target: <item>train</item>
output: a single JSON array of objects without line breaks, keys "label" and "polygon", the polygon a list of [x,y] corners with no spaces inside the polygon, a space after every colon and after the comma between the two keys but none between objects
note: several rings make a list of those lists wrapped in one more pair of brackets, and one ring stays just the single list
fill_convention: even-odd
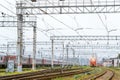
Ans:
[{"label": "train", "polygon": [[[16,67],[17,65],[17,56],[15,55],[6,55],[8,56],[4,55],[0,55],[0,68],[6,68],[7,67],[7,63],[9,60],[13,60]],[[51,64],[51,59],[47,58],[36,58],[36,67],[43,66],[50,66]],[[27,68],[28,67],[32,67],[32,58],[28,56],[23,56],[22,59],[22,67]],[[67,62],[60,60],[54,60],[53,63],[55,66],[59,66],[64,63],[65,64],[67,64]]]},{"label": "train", "polygon": [[[17,66],[17,56],[15,55],[1,55],[0,53],[0,68],[6,68],[7,67],[7,63],[9,60],[13,60],[16,68]],[[43,66],[51,66],[51,59],[49,58],[42,58],[36,57],[36,67]],[[55,60],[54,58],[53,63],[55,66],[59,66],[63,64],[66,65],[73,65],[72,61],[73,62],[77,62],[78,64],[80,63],[76,61],[78,61],[78,59],[72,59],[72,58],[67,61],[71,61],[69,62],[66,61],[68,60],[63,60],[65,61],[58,59]],[[32,59],[30,55],[28,56],[24,56],[26,55],[22,56],[22,67],[24,68],[28,68],[32,67]],[[97,63],[96,65],[96,58],[95,57],[91,57],[89,61],[90,62],[90,66],[92,67],[96,67]]]},{"label": "train", "polygon": [[92,67],[96,67],[96,58],[95,57],[91,57],[90,60],[90,66]]}]

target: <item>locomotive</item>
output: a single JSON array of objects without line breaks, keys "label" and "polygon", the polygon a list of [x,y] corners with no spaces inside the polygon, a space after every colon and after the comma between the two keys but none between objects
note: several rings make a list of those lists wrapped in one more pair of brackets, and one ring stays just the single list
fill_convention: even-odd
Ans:
[{"label": "locomotive", "polygon": [[90,62],[90,66],[92,67],[96,67],[96,58],[95,57],[91,57]]}]

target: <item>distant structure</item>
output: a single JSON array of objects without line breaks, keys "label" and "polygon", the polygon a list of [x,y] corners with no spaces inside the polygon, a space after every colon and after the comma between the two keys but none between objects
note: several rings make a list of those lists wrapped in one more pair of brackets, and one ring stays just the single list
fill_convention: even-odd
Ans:
[{"label": "distant structure", "polygon": [[119,67],[120,63],[120,59],[116,58],[112,58],[108,59],[104,59],[102,64],[104,65],[102,66],[111,67]]}]

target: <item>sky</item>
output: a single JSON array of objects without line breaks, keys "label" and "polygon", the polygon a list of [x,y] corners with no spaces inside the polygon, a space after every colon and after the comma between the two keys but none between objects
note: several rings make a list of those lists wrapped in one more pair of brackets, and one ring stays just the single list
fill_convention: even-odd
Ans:
[{"label": "sky", "polygon": [[[61,14],[51,15],[54,17],[59,20],[58,21],[48,15],[37,15],[37,41],[50,41],[50,36],[57,35],[55,36],[74,35],[78,35],[78,33],[83,36],[86,35],[108,35],[108,34],[99,17],[99,15],[108,29],[108,31],[115,29],[115,31],[110,32],[109,35],[120,35],[120,17],[119,13],[109,13],[111,14],[105,13],[101,13],[103,14]],[[17,41],[17,28],[2,28],[1,26],[0,31],[0,38],[1,44],[5,44],[10,41]],[[16,9],[16,1],[14,0],[1,0],[0,7],[0,13],[6,13],[4,14],[14,15],[15,17]],[[33,33],[32,28],[24,28],[24,40],[28,41],[32,41],[33,36],[32,31]],[[77,34],[74,30],[76,30],[76,29],[81,29],[79,30],[77,32]],[[114,53],[118,53],[120,51],[114,52],[113,50],[112,56]],[[70,27],[66,27],[64,24],[68,25]],[[63,25],[62,23],[58,22],[60,21],[64,23]],[[111,51],[109,51],[105,53],[109,53]],[[70,28],[74,29],[72,31]],[[56,30],[51,30],[51,29],[55,29]],[[95,51],[96,54],[98,51]],[[99,51],[99,54],[98,55],[101,53]],[[118,42],[120,43],[119,40]],[[92,53],[91,51],[90,53]],[[108,56],[107,54],[106,56]],[[0,15],[2,16],[1,14]]]}]

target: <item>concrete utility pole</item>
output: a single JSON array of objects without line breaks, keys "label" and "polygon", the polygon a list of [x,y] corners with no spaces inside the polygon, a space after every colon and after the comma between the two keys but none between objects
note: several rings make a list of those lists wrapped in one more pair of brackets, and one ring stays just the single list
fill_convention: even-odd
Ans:
[{"label": "concrete utility pole", "polygon": [[[23,39],[22,41],[23,37],[23,24],[22,26],[23,20],[23,15],[22,14],[23,10],[21,8],[19,12],[17,12],[18,14],[17,15],[17,19],[18,23],[17,24],[17,33],[18,37],[17,42],[17,52],[18,60],[18,64],[17,71],[20,72],[22,71],[22,61],[23,47]],[[20,2],[20,7],[22,7],[22,0]]]},{"label": "concrete utility pole", "polygon": [[66,47],[67,59],[67,66],[68,64],[68,51],[69,47],[67,43]]},{"label": "concrete utility pole", "polygon": [[[75,59],[75,51],[72,47],[73,53],[73,59]],[[74,66],[76,62],[74,60],[73,62],[73,66]]]},{"label": "concrete utility pole", "polygon": [[7,47],[6,58],[7,56],[6,61],[6,67],[8,63],[8,59],[9,49],[9,43],[7,41]]},{"label": "concrete utility pole", "polygon": [[34,26],[33,29],[33,34],[34,32],[33,37],[33,58],[32,61],[33,59],[32,65],[32,69],[35,70],[36,68],[36,26]]},{"label": "concrete utility pole", "polygon": [[54,65],[53,60],[54,62],[54,40],[52,40],[52,52],[51,63],[51,67],[53,70]]},{"label": "concrete utility pole", "polygon": [[64,66],[64,41],[63,43],[63,48],[62,59],[62,69]]}]

